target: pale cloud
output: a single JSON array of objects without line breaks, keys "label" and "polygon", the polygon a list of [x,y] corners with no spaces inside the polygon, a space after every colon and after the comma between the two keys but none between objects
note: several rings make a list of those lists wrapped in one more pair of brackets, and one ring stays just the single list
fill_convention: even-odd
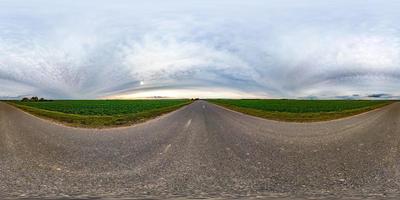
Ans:
[{"label": "pale cloud", "polygon": [[313,0],[229,1],[178,1],[166,1],[152,0],[144,2],[122,0],[112,1],[61,1],[39,0],[34,1],[4,0],[0,4],[0,96],[42,95],[51,98],[88,98],[158,96],[180,97],[197,95],[205,97],[246,97],[279,97],[290,98],[312,96],[323,98],[358,95],[362,97],[374,94],[384,94],[399,95],[400,71],[400,25],[397,20],[400,16],[397,11],[400,6],[396,1],[340,1],[330,2]]},{"label": "pale cloud", "polygon": [[196,98],[200,97],[205,98],[222,98],[220,97],[226,98],[239,99],[244,97],[249,98],[267,98],[269,97],[264,95],[266,94],[249,93],[227,88],[218,88],[216,87],[204,89],[206,88],[187,87],[189,88],[181,88],[155,89],[139,90],[132,93],[114,95],[103,97],[103,99],[137,99],[160,98]]},{"label": "pale cloud", "polygon": [[138,78],[147,82],[152,81],[156,82],[163,79],[169,80],[174,79],[196,78],[207,79],[207,77],[202,77],[201,74],[208,71],[220,72],[233,77],[248,79],[252,78],[253,69],[247,62],[243,61],[240,57],[225,49],[219,49],[211,44],[203,44],[192,39],[179,41],[180,38],[173,37],[153,36],[146,36],[143,40],[137,41],[133,41],[133,44],[127,45],[122,52],[121,60],[126,68],[130,70],[132,77]]}]

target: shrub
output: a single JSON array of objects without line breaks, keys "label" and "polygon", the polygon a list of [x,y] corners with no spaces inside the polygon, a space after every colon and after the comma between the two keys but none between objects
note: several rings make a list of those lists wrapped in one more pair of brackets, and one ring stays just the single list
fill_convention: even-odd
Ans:
[{"label": "shrub", "polygon": [[31,101],[35,102],[39,101],[39,98],[35,96],[33,96],[32,98],[31,96]]},{"label": "shrub", "polygon": [[25,102],[29,102],[30,101],[29,98],[25,97],[20,101]]}]

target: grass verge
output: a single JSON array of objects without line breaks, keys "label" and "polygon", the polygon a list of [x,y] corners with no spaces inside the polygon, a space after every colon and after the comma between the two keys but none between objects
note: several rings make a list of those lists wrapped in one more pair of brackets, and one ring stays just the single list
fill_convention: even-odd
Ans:
[{"label": "grass verge", "polygon": [[14,102],[9,102],[8,103],[20,109],[36,116],[60,123],[65,125],[74,127],[91,128],[109,128],[114,127],[127,126],[143,122],[161,115],[167,113],[171,112],[191,103],[191,100],[177,105],[154,109],[140,112],[136,113],[119,115],[87,115],[71,114],[54,111],[46,110],[19,104]]},{"label": "grass verge", "polygon": [[[209,100],[209,102],[222,106],[226,108],[246,114],[268,119],[280,121],[295,122],[312,122],[325,121],[337,119],[351,116],[359,114],[379,108],[383,107],[394,102],[392,101],[382,101],[376,104],[364,107],[344,110],[337,111],[323,112],[289,112],[271,111],[252,108],[239,106],[226,102],[222,100]],[[235,101],[234,99],[229,101]],[[286,99],[281,101],[287,101]],[[306,101],[308,100],[300,100],[302,101]],[[310,101],[314,100],[309,100]]]}]

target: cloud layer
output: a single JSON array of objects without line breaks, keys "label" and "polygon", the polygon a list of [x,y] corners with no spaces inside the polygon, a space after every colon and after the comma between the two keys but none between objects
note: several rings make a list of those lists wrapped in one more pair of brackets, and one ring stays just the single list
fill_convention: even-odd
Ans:
[{"label": "cloud layer", "polygon": [[73,3],[66,1],[35,0],[28,3],[18,0],[0,1],[0,97],[16,97],[28,95],[38,95],[50,98],[72,98],[143,97],[147,95],[181,97],[187,96],[222,97],[281,97],[285,98],[310,97],[330,98],[335,97],[375,97],[377,93],[386,98],[400,96],[400,27],[398,10],[400,6],[396,1],[344,1],[327,2],[314,0],[284,1],[275,0],[267,1],[256,0],[243,2],[239,1],[165,1],[151,0],[144,3],[126,0],[108,1],[85,0]]}]

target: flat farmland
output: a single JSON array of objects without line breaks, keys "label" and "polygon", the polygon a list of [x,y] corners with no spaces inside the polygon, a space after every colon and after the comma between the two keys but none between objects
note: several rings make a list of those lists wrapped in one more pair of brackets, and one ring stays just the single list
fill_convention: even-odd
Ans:
[{"label": "flat farmland", "polygon": [[95,128],[119,126],[128,125],[143,121],[174,110],[190,103],[190,100],[178,99],[172,100],[60,100],[36,102],[9,101],[9,103],[23,110],[35,115],[56,121],[67,125],[81,127]]},{"label": "flat farmland", "polygon": [[252,115],[264,118],[283,121],[304,122],[321,121],[335,119],[358,114],[390,104],[393,101],[375,100],[297,100],[275,99],[242,99],[238,100],[230,99],[214,99],[209,101],[216,104],[233,110]]}]

